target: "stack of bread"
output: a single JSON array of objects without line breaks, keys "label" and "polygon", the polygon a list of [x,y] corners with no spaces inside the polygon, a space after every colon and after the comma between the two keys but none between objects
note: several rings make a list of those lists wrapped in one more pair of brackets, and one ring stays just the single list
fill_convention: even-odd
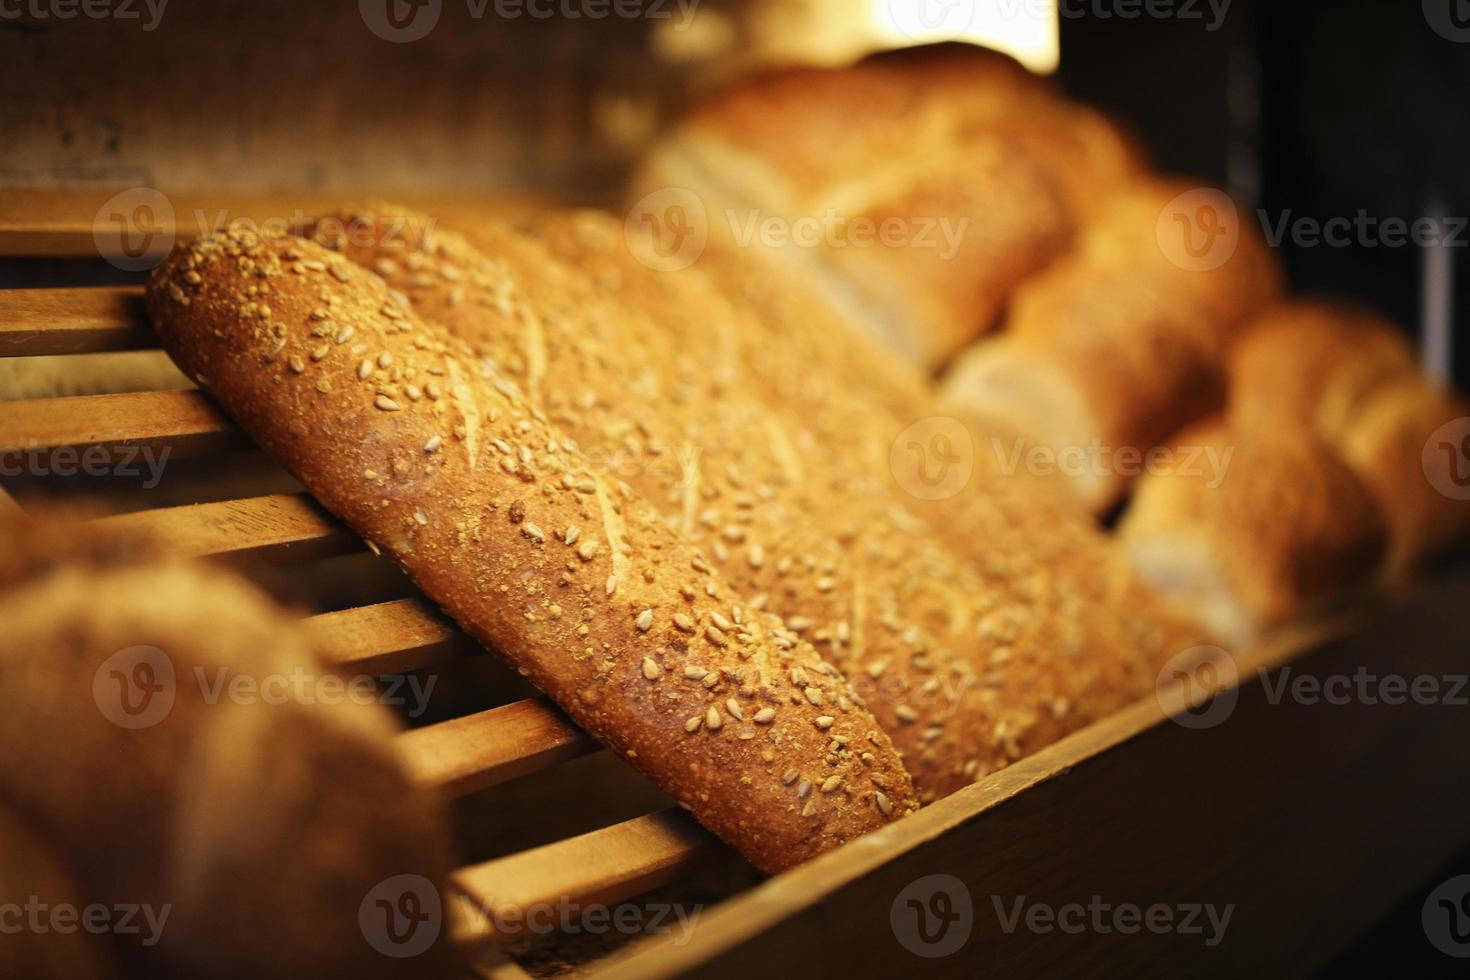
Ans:
[{"label": "stack of bread", "polygon": [[[943,445],[978,445],[978,468],[1012,478],[987,482],[985,494],[1048,501],[1021,510],[1053,514],[1057,492],[1096,515],[1112,514],[1134,494],[1118,525],[1128,556],[1149,583],[1216,636],[1235,643],[1381,573],[1395,580],[1465,537],[1470,519],[1459,467],[1470,468],[1470,441],[1451,429],[1467,412],[1455,397],[1418,377],[1410,350],[1393,327],[1348,309],[1281,302],[1282,274],[1261,233],[1225,193],[1199,184],[1150,175],[1134,145],[1114,126],[1002,57],[973,47],[941,46],[874,57],[846,69],[790,71],[747,82],[702,104],[653,151],[634,185],[634,217],[657,230],[661,203],[698,201],[707,214],[708,245],[698,265],[722,271],[732,249],[766,260],[772,279],[794,271],[853,332],[877,336],[915,365],[942,373],[939,398],[956,420]],[[811,248],[769,249],[758,236],[741,235],[743,215],[777,216],[792,223],[834,212],[844,229],[878,217],[915,232],[930,222],[967,230],[947,253],[921,247],[859,247],[840,236]],[[894,370],[879,366],[875,386],[912,422],[925,418],[886,385]],[[778,305],[756,285],[745,288],[741,301],[766,313]],[[807,316],[807,309],[787,302],[772,322]],[[851,360],[842,344],[828,344],[824,357]],[[919,508],[949,518],[953,503]]]}]

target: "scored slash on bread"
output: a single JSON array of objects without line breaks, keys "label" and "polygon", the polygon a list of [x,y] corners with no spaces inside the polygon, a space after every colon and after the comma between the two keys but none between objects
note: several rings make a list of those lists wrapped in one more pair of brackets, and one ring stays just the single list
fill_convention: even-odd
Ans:
[{"label": "scored slash on bread", "polygon": [[167,350],[249,434],[286,464],[321,503],[389,555],[471,635],[502,653],[594,736],[622,755],[759,867],[777,872],[895,819],[915,806],[911,782],[891,742],[836,669],[775,617],[748,604],[630,488],[595,471],[573,441],[526,399],[516,384],[434,325],[422,321],[376,275],[311,242],[236,228],[181,250],[155,272],[148,290],[149,309]]}]

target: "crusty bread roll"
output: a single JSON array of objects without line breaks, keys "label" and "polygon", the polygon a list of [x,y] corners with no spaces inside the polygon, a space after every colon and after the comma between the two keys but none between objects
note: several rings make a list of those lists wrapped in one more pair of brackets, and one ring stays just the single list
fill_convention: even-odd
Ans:
[{"label": "crusty bread roll", "polygon": [[[102,939],[83,928],[82,912],[88,904],[45,843],[6,810],[0,806],[0,905],[7,906],[0,948],[0,976],[38,980],[104,980],[118,975]],[[53,922],[59,923],[67,932],[58,931]]]},{"label": "crusty bread roll", "polygon": [[1141,478],[1119,528],[1119,537],[1140,574],[1165,596],[1189,611],[1217,635],[1238,646],[1251,641],[1264,630],[1370,579],[1384,553],[1385,531],[1374,502],[1352,471],[1325,445],[1299,426],[1236,427],[1217,416],[1187,428],[1172,440],[1166,466]]},{"label": "crusty bread roll", "polygon": [[1470,539],[1470,491],[1467,486],[1470,464],[1470,404],[1458,395],[1439,389],[1419,375],[1406,375],[1377,389],[1346,423],[1336,447],[1372,493],[1388,523],[1392,544],[1384,573],[1391,582],[1406,579],[1421,564]]},{"label": "crusty bread roll", "polygon": [[1229,357],[1230,411],[1232,418],[1249,425],[1271,425],[1282,421],[1310,427],[1331,444],[1349,434],[1353,419],[1379,387],[1417,373],[1417,363],[1411,343],[1391,322],[1368,311],[1345,303],[1315,300],[1289,300],[1269,306],[1248,322]]},{"label": "crusty bread roll", "polygon": [[1294,425],[1309,428],[1351,466],[1376,499],[1390,530],[1391,546],[1383,574],[1392,582],[1406,578],[1416,566],[1470,537],[1470,501],[1461,486],[1470,457],[1461,441],[1470,431],[1470,421],[1458,427],[1455,420],[1470,418],[1470,405],[1454,393],[1443,391],[1419,374],[1411,343],[1392,323],[1372,313],[1340,303],[1304,300],[1276,305],[1254,319],[1232,355],[1230,370],[1230,413],[1233,424],[1256,426]]},{"label": "crusty bread roll", "polygon": [[[781,622],[743,599],[627,485],[593,466],[546,412],[529,405],[511,378],[411,312],[375,275],[306,240],[257,236],[238,228],[177,253],[155,273],[148,291],[150,311],[168,350],[262,446],[282,460],[321,503],[387,552],[473,636],[502,653],[589,732],[630,761],[763,870],[777,872],[901,816],[915,804],[910,780],[890,742],[839,672]],[[478,289],[462,299],[493,303],[497,298]]]},{"label": "crusty bread roll", "polygon": [[[434,801],[417,789],[394,754],[392,717],[381,707],[327,699],[328,686],[297,688],[327,676],[299,625],[253,587],[224,570],[157,555],[146,545],[78,523],[4,519],[5,550],[0,555],[0,608],[9,636],[0,650],[0,687],[8,698],[0,719],[0,800],[72,877],[78,900],[109,907],[148,906],[132,918],[133,931],[109,933],[106,953],[128,975],[240,976],[245,975],[388,976],[396,964],[373,947],[359,913],[368,893],[393,876],[415,874],[437,884],[448,874],[446,831]],[[415,958],[416,973],[446,976],[452,959],[442,939]]]},{"label": "crusty bread roll", "polygon": [[[1035,699],[1063,697],[1051,664],[997,672],[983,690],[980,675],[991,670],[989,645],[974,635],[987,585],[856,465],[818,444],[800,444],[793,421],[755,396],[739,354],[743,319],[697,274],[661,274],[644,267],[627,251],[619,226],[606,214],[578,213],[546,217],[533,240],[503,225],[479,224],[473,230],[483,253],[450,231],[439,229],[404,252],[403,229],[428,226],[427,220],[383,209],[323,223],[352,233],[328,238],[358,263],[382,270],[424,316],[449,326],[481,354],[507,369],[590,458],[609,460],[616,474],[654,503],[690,542],[702,548],[754,607],[775,610],[853,678],[884,728],[892,734],[924,800],[935,799],[1012,760],[1004,741],[986,735],[1001,724],[1041,745],[1058,737],[1052,723],[1034,723]],[[688,324],[690,310],[700,310],[701,325]]]},{"label": "crusty bread roll", "polygon": [[[1067,247],[1078,218],[1089,212],[1100,192],[1136,170],[1140,158],[1133,144],[1100,116],[1065,102],[1047,84],[1004,56],[965,46],[943,46],[868,60],[842,70],[803,69],[775,74],[736,87],[700,106],[649,154],[634,184],[635,216],[692,194],[704,214],[710,240],[743,247],[775,264],[797,264],[849,321],[927,367],[942,364],[968,341],[994,327],[1010,291]],[[816,244],[786,243],[744,233],[767,218],[788,229],[832,219],[837,229]],[[875,245],[857,244],[856,228],[894,231]]]},{"label": "crusty bread roll", "polygon": [[1134,462],[1179,427],[1222,406],[1226,353],[1244,314],[1272,300],[1281,286],[1276,266],[1259,235],[1242,226],[1234,253],[1218,269],[1185,269],[1173,262],[1155,230],[1161,215],[1186,184],[1152,179],[1136,181],[1108,201],[1085,229],[1076,252],[1022,285],[1013,297],[1003,339],[980,342],[962,355],[947,376],[942,390],[949,403],[966,416],[1002,419],[1048,453],[1079,461],[1068,469],[1068,481],[1086,508],[1099,514],[1113,508],[1139,470]]}]

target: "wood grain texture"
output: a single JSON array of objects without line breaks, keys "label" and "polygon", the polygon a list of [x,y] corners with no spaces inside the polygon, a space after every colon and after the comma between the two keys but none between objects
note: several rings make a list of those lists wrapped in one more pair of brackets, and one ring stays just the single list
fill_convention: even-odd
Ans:
[{"label": "wood grain texture", "polygon": [[0,289],[0,356],[23,356],[125,350],[157,345],[146,322],[141,287],[109,287],[73,289]]},{"label": "wood grain texture", "polygon": [[85,396],[27,401],[0,402],[0,451],[24,450],[45,461],[59,449],[84,450],[97,446],[109,462],[126,450],[168,450],[169,458],[206,455],[244,443],[233,426],[224,419],[202,393],[195,391],[169,391]]},{"label": "wood grain texture", "polygon": [[278,562],[298,562],[346,553],[362,546],[360,539],[330,517],[306,494],[286,494],[151,510],[96,519],[98,527],[144,533],[164,541],[178,553],[194,557],[209,556]]},{"label": "wood grain texture", "polygon": [[455,884],[466,896],[455,937],[458,942],[471,945],[496,937],[495,923],[506,925],[532,907],[568,902],[580,905],[615,903],[675,880],[719,845],[684,812],[672,808],[462,870],[455,875]]},{"label": "wood grain texture", "polygon": [[364,672],[389,674],[416,670],[445,661],[455,649],[470,643],[449,621],[431,609],[430,604],[421,599],[403,599],[321,614],[308,618],[306,624],[321,655],[336,666]]},{"label": "wood grain texture", "polygon": [[420,781],[450,796],[463,796],[599,749],[597,743],[581,731],[545,698],[528,699],[404,733],[398,740],[411,770]]}]

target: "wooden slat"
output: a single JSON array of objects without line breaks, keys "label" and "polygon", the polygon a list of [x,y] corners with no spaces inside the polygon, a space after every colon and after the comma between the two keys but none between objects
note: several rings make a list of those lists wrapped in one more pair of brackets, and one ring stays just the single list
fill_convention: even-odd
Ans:
[{"label": "wooden slat", "polygon": [[[104,241],[116,240],[117,230],[102,209],[122,187],[74,189],[0,189],[0,257],[66,257],[100,259],[95,232],[101,232]],[[308,192],[293,194],[212,196],[208,198],[168,193],[168,202],[174,213],[172,219],[160,212],[154,215],[159,232],[153,248],[160,254],[172,240],[188,241],[212,229],[223,220],[242,219],[281,228],[313,215],[333,213],[362,196],[345,193],[327,195]],[[433,215],[460,219],[509,218],[536,213],[556,204],[552,199],[519,193],[502,197],[479,195],[450,197],[379,189],[370,198],[395,201]]]},{"label": "wooden slat", "polygon": [[461,870],[454,877],[454,885],[463,892],[455,934],[455,941],[469,945],[495,937],[494,923],[511,921],[533,907],[566,901],[578,905],[616,903],[675,880],[720,845],[684,811],[672,808]]},{"label": "wooden slat", "polygon": [[67,354],[135,349],[157,345],[146,320],[141,287],[119,288],[21,289],[0,290],[0,357]]},{"label": "wooden slat", "polygon": [[279,562],[303,561],[351,552],[362,545],[359,539],[329,516],[307,494],[284,494],[213,503],[150,510],[96,519],[100,527],[138,532],[158,537],[182,554],[193,556],[217,556],[235,559],[261,559]]},{"label": "wooden slat", "polygon": [[461,644],[469,643],[450,622],[432,610],[426,602],[416,599],[404,599],[309,617],[306,624],[323,655],[336,666],[360,672],[382,674],[400,673],[420,669],[443,661]]},{"label": "wooden slat", "polygon": [[451,797],[463,796],[598,750],[599,745],[571,722],[546,699],[536,697],[401,734],[397,740],[412,772],[422,782]]},{"label": "wooden slat", "polygon": [[14,454],[18,450],[26,453],[21,465],[33,465],[39,475],[46,475],[57,449],[85,450],[95,446],[106,452],[97,465],[106,467],[122,461],[134,450],[148,449],[160,455],[166,447],[170,459],[212,453],[243,442],[243,438],[199,391],[167,391],[0,402],[0,453]]}]

